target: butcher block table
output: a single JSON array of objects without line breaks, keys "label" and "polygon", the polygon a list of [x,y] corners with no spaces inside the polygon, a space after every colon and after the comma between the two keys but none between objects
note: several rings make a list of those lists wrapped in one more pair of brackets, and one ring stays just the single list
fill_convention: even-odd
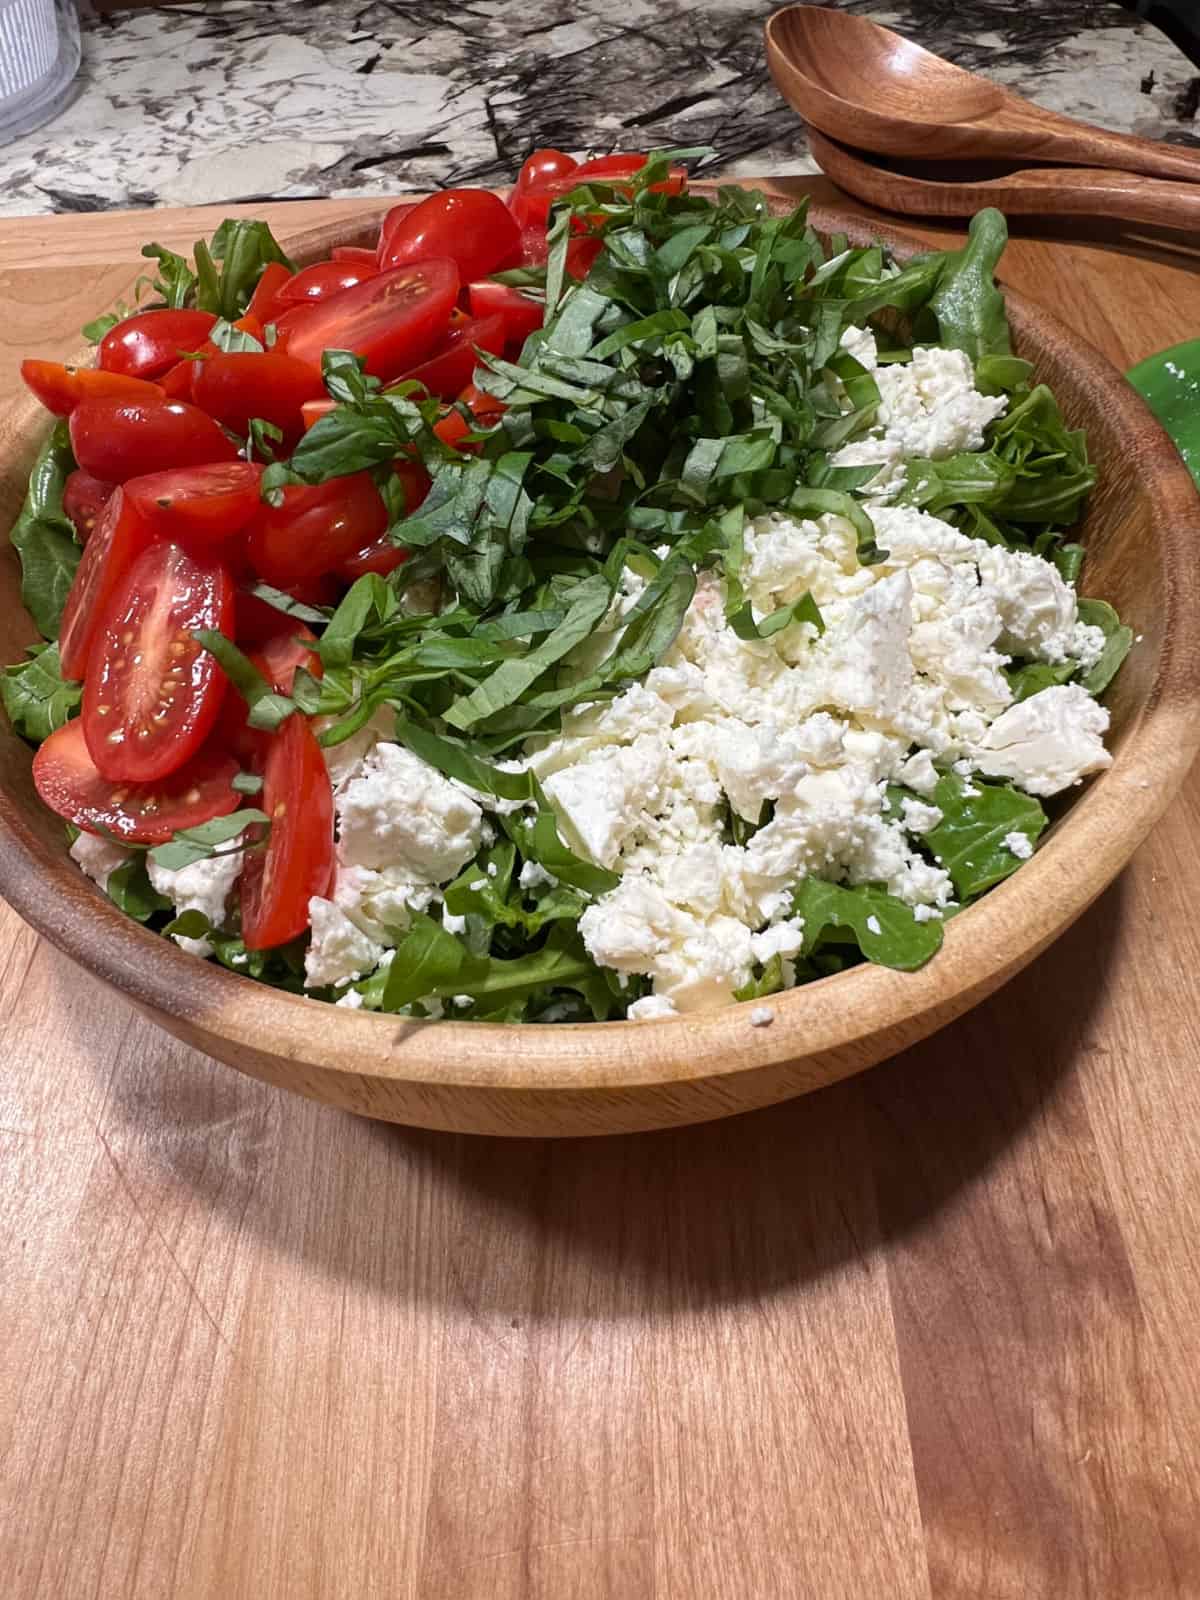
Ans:
[{"label": "butcher block table", "polygon": [[[1200,783],[1193,781],[1116,886],[1036,965],[954,1026],[871,1073],[779,1108],[691,1130],[581,1142],[492,1142],[360,1121],[245,1078],[173,1042],[0,908],[0,1589],[5,1600],[1031,1600],[1197,1600],[1200,1581]],[[12,392],[19,356],[66,354],[82,322],[129,291],[144,238],[185,248],[221,211],[18,218],[0,222],[1,385]],[[1002,273],[1123,366],[1200,330],[1200,275],[1186,252],[1075,235],[1015,241]],[[376,208],[378,200],[259,205],[281,235]],[[822,179],[773,185],[841,200]]]}]

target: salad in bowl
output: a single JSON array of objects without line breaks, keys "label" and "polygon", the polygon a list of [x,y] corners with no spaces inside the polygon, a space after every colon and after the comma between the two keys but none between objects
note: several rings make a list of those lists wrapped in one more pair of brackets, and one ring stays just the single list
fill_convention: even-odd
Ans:
[{"label": "salad in bowl", "polygon": [[121,909],[187,949],[256,981],[353,1009],[498,1022],[646,1021],[748,1001],[752,1023],[771,1022],[770,996],[865,960],[909,971],[936,957],[946,922],[1033,856],[1055,801],[1109,763],[1103,694],[1133,641],[1111,606],[1076,594],[1083,551],[1070,535],[1096,477],[1083,440],[1011,345],[994,271],[1007,235],[997,212],[980,213],[963,248],[896,263],[881,246],[853,247],[737,188],[692,195],[678,151],[586,161],[536,151],[508,199],[456,189],[388,213],[375,249],[347,248],[296,272],[263,223],[230,220],[189,261],[153,244],[149,299],[90,324],[95,367],[25,362],[24,377],[55,417],[12,534],[40,644],[0,679],[8,718],[33,743],[37,793],[68,825],[71,855]]}]

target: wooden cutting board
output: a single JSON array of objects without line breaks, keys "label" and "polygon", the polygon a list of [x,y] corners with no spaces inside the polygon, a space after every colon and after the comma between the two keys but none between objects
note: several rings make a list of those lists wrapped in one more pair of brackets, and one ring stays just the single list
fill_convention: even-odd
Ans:
[{"label": "wooden cutting board", "polygon": [[[1200,859],[1200,786],[1194,780],[1118,884],[1035,966],[954,1027],[874,1072],[793,1104],[705,1128],[588,1143],[488,1142],[367,1124],[267,1088],[176,1045],[0,910],[0,1587],[5,1600],[375,1600],[1195,1600],[1200,1594]],[[145,237],[184,246],[219,220],[220,211],[0,220],[0,400],[20,357],[75,348],[80,324],[129,289]],[[1200,281],[1188,255],[1075,238],[1014,242],[1003,273],[1124,366],[1200,330]],[[332,201],[255,207],[284,235],[379,203]],[[774,185],[843,202],[822,180]]]}]

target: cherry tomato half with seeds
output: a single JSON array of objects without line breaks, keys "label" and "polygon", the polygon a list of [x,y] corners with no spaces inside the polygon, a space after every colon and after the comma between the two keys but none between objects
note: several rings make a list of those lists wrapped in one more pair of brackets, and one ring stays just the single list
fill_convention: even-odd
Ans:
[{"label": "cherry tomato half with seeds", "polygon": [[126,497],[156,536],[175,540],[192,548],[221,544],[245,527],[260,508],[260,484],[263,468],[257,463],[231,461],[165,471],[128,480],[125,486]]},{"label": "cherry tomato half with seeds", "polygon": [[107,371],[145,379],[157,379],[177,363],[182,353],[195,351],[205,343],[217,319],[212,313],[197,310],[175,309],[156,309],[139,313],[115,325],[99,343],[98,366]]},{"label": "cherry tomato half with seeds", "polygon": [[150,401],[114,399],[84,399],[72,411],[69,424],[72,449],[78,464],[101,479],[121,483],[130,478],[171,468],[238,459],[237,449],[211,417],[192,404],[159,398]]},{"label": "cherry tomato half with seeds", "polygon": [[[351,583],[368,571],[384,576],[395,570],[409,558],[410,551],[394,542],[386,528],[382,533],[340,564],[339,571],[341,576]],[[421,461],[396,461],[393,474],[400,480],[404,495],[403,517],[411,516],[423,501],[431,485],[431,478]]]},{"label": "cherry tomato half with seeds", "polygon": [[279,506],[262,505],[247,533],[247,554],[254,570],[269,584],[282,588],[327,574],[385,530],[388,522],[386,507],[368,472],[361,472],[309,487],[289,486],[282,489],[283,503]]},{"label": "cherry tomato half with seeds", "polygon": [[115,491],[116,485],[94,477],[81,469],[75,469],[66,478],[63,491],[63,509],[73,524],[80,542],[86,544],[105,506]]},{"label": "cherry tomato half with seeds", "polygon": [[21,363],[21,377],[45,407],[58,416],[69,416],[84,399],[121,399],[150,401],[161,400],[164,394],[158,386],[138,378],[91,368],[78,367],[38,360],[26,360]]},{"label": "cherry tomato half with seeds", "polygon": [[263,352],[220,352],[197,363],[191,386],[195,404],[231,431],[244,435],[248,432],[250,419],[257,417],[273,424],[284,433],[283,449],[288,450],[303,430],[301,410],[304,402],[325,396],[325,387],[319,372],[293,356],[275,349]]},{"label": "cherry tomato half with seeds", "polygon": [[359,264],[331,260],[316,263],[300,271],[283,285],[276,298],[276,311],[282,311],[286,307],[328,299],[378,274],[379,268],[374,262],[368,267]]},{"label": "cherry tomato half with seeds", "polygon": [[521,232],[511,212],[496,195],[477,189],[448,189],[427,198],[406,215],[392,232],[380,259],[383,266],[392,267],[435,257],[444,257],[455,261],[463,282],[486,275],[515,252]]},{"label": "cherry tomato half with seeds", "polygon": [[84,734],[93,760],[103,776],[138,783],[154,783],[179,768],[198,751],[215,724],[229,682],[216,661],[192,636],[202,629],[231,633],[235,614],[234,585],[222,563],[199,559],[172,542],[159,542],[149,547],[133,565],[109,602],[89,656],[82,706]]},{"label": "cherry tomato half with seeds", "polygon": [[367,372],[386,381],[426,357],[444,334],[459,291],[459,274],[454,262],[446,259],[433,259],[383,272],[328,300],[292,309],[277,323],[280,340],[289,355],[319,372],[325,349],[347,349],[364,358]]},{"label": "cherry tomato half with seeds", "polygon": [[38,795],[51,810],[87,832],[113,835],[132,844],[151,845],[167,841],[176,830],[194,826],[236,810],[244,798],[231,786],[239,768],[234,757],[211,745],[163,780],[150,784],[116,783],[99,772],[89,753],[80,719],[73,719],[52,733],[33,757],[32,776]]},{"label": "cherry tomato half with seeds", "polygon": [[118,486],[107,501],[86,544],[68,594],[61,619],[59,645],[62,677],[80,682],[84,677],[91,648],[109,603],[128,570],[151,542],[154,534],[126,499],[123,490]]},{"label": "cherry tomato half with seeds", "polygon": [[272,821],[264,849],[247,851],[241,889],[243,939],[248,949],[270,949],[298,937],[309,928],[309,900],[328,893],[334,870],[333,794],[322,751],[305,716],[294,712],[273,736],[265,764],[261,807]]},{"label": "cherry tomato half with seeds", "polygon": [[430,394],[448,399],[452,398],[471,380],[480,361],[477,352],[481,350],[496,355],[502,354],[505,346],[505,325],[502,316],[495,315],[484,318],[469,318],[449,334],[446,345],[425,362],[402,375],[402,381],[419,381]]}]

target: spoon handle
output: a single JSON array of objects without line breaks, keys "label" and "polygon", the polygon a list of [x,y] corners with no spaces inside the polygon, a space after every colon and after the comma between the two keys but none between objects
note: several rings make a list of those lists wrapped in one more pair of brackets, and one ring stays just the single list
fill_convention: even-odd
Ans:
[{"label": "spoon handle", "polygon": [[[1200,149],[1157,142],[1133,135],[1114,132],[1053,112],[1049,112],[1009,93],[998,121],[1021,137],[1021,155],[1032,159],[1072,163],[1200,184]],[[952,153],[943,145],[944,154]]]}]

